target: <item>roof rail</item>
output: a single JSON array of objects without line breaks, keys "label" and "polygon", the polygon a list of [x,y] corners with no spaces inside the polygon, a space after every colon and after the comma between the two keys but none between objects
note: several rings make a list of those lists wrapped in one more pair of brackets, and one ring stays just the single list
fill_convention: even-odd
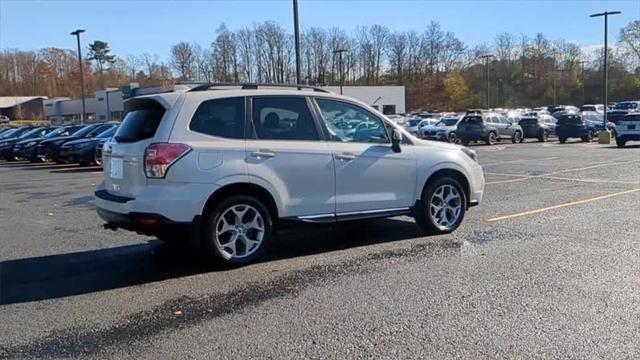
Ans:
[{"label": "roof rail", "polygon": [[268,88],[288,88],[301,90],[303,89],[312,90],[317,92],[330,93],[328,90],[313,86],[308,85],[296,84],[280,84],[258,83],[203,83],[205,84],[200,84],[190,89],[189,92],[212,90],[216,90],[216,88],[223,87],[239,87],[244,90],[253,90],[257,89],[261,87]]}]

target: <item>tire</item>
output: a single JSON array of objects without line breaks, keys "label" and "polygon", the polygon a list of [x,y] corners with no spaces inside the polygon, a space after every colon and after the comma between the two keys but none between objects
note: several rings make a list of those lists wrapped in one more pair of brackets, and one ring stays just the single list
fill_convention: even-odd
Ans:
[{"label": "tire", "polygon": [[626,141],[621,137],[616,137],[616,144],[618,148],[624,148],[626,144]]},{"label": "tire", "polygon": [[538,137],[539,142],[547,142],[549,137],[549,133],[547,131],[543,131],[539,138]]},{"label": "tire", "polygon": [[513,136],[512,139],[512,144],[521,143],[523,139],[522,137],[522,133],[520,131],[516,131]]},{"label": "tire", "polygon": [[[422,195],[421,201],[415,212],[414,217],[416,222],[425,233],[430,234],[443,234],[455,231],[463,221],[465,215],[467,204],[466,195],[463,187],[456,179],[446,176],[436,179],[427,185]],[[447,204],[448,206],[443,209],[440,205],[442,204],[442,195],[445,199],[450,195],[457,195],[457,201],[453,197]],[[452,209],[451,204],[457,205]],[[448,216],[457,216],[452,219]],[[448,224],[445,224],[445,220],[448,220]],[[455,188],[455,192],[450,191]]]},{"label": "tire", "polygon": [[462,144],[462,145],[467,146],[469,145],[470,141],[470,140],[465,138],[461,138],[460,140]]},{"label": "tire", "polygon": [[494,145],[496,141],[496,133],[494,132],[489,132],[488,136],[487,134],[486,144],[489,145]]},{"label": "tire", "polygon": [[582,138],[581,136],[581,141],[584,142],[589,142],[591,141],[591,137],[589,136],[583,136]]},{"label": "tire", "polygon": [[567,139],[563,137],[559,137],[559,140],[560,144],[565,144]]},{"label": "tire", "polygon": [[[205,212],[203,219],[203,232],[201,241],[206,254],[215,261],[227,264],[240,265],[252,263],[262,256],[271,236],[273,227],[270,213],[264,204],[254,197],[241,195],[233,195],[222,200],[209,210]],[[244,239],[254,240],[258,243],[248,245]],[[237,214],[244,214],[240,220]],[[232,242],[234,246],[227,246]],[[231,240],[235,235],[235,240]]]},{"label": "tire", "polygon": [[458,141],[458,139],[455,132],[451,132],[448,136],[447,139],[449,143],[457,143]]},{"label": "tire", "polygon": [[588,141],[593,141],[593,140],[595,136],[595,134],[591,129],[588,134]]}]

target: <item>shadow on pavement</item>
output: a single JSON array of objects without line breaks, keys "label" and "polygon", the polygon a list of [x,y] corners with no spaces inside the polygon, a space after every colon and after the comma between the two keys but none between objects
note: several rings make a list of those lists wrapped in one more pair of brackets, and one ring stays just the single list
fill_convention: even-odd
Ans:
[{"label": "shadow on pavement", "polygon": [[67,168],[56,170],[52,170],[49,172],[54,173],[76,173],[97,172],[101,172],[102,168],[98,166],[83,166],[65,169]]},{"label": "shadow on pavement", "polygon": [[[81,252],[11,260],[0,262],[0,305],[12,304],[58,298],[125,287],[213,271],[225,271],[231,268],[201,261],[196,253],[184,247],[167,245],[156,239],[147,243]],[[274,238],[263,262],[315,254],[413,238],[420,236],[417,226],[413,222],[396,219],[382,219],[373,221],[364,221],[341,225],[308,228],[304,226],[285,230],[278,236]]]}]

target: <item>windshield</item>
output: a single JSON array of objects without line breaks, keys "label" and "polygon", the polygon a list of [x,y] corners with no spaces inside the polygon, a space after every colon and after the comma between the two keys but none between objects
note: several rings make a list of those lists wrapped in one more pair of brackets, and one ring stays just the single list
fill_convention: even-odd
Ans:
[{"label": "windshield", "polygon": [[35,128],[29,131],[28,131],[20,136],[19,135],[19,139],[26,139],[38,136],[41,132],[42,132],[43,128]]},{"label": "windshield", "polygon": [[84,137],[87,135],[94,129],[98,126],[101,126],[97,124],[93,125],[90,125],[86,126],[75,132],[71,132],[74,137]]},{"label": "windshield", "polygon": [[408,126],[413,127],[413,126],[417,126],[422,120],[423,119],[412,119],[408,121],[407,122]]},{"label": "windshield", "polygon": [[443,118],[435,125],[438,126],[453,126],[457,124],[458,120],[458,118]]},{"label": "windshield", "polygon": [[9,138],[14,136],[12,135],[16,133],[18,129],[11,129],[4,133],[0,134],[0,139],[3,138]]},{"label": "windshield", "polygon": [[108,138],[114,135],[118,128],[118,126],[114,126],[100,133],[95,137],[99,138]]}]

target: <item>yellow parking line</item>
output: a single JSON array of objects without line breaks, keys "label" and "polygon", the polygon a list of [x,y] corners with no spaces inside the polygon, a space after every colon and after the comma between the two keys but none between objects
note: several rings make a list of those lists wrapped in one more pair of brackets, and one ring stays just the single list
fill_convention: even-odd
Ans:
[{"label": "yellow parking line", "polygon": [[633,189],[610,194],[600,196],[588,199],[580,200],[552,206],[548,207],[530,210],[518,213],[491,218],[485,221],[494,222],[504,220],[535,214],[547,211],[565,207],[573,206],[605,199],[626,194],[640,191],[640,187],[635,189]]}]

